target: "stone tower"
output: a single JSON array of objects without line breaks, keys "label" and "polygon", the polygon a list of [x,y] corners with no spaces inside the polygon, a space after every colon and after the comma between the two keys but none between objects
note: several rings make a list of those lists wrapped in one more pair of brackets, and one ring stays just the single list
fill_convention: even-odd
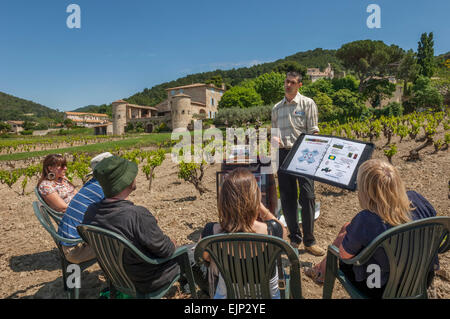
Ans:
[{"label": "stone tower", "polygon": [[181,93],[173,96],[171,101],[172,105],[171,104],[172,122],[172,129],[181,128],[186,128],[190,122],[193,114],[193,111],[191,103],[191,96]]},{"label": "stone tower", "polygon": [[125,133],[126,121],[126,116],[127,102],[122,100],[119,100],[112,103],[113,126],[113,135],[121,135]]}]

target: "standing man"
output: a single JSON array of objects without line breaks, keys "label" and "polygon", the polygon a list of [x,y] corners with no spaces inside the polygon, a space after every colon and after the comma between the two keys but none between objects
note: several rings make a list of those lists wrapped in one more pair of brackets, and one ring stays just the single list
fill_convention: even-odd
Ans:
[{"label": "standing man", "polygon": [[[272,138],[279,143],[279,158],[280,164],[283,162],[296,140],[302,133],[309,134],[316,134],[319,132],[318,123],[318,111],[315,102],[310,98],[301,95],[298,91],[302,85],[301,80],[301,75],[296,72],[288,72],[284,83],[285,93],[283,100],[276,104],[272,111],[272,128],[278,128],[281,134]],[[297,248],[303,240],[306,251],[316,256],[321,256],[325,254],[325,251],[317,245],[313,234],[314,230],[315,199],[314,190],[314,181],[304,177],[298,177],[278,171],[278,178],[282,209],[284,214],[289,231],[289,237],[292,246]],[[301,213],[302,221],[303,237],[300,231],[298,221],[298,212],[297,199],[302,208]],[[297,180],[299,187],[300,193],[298,198],[298,191]]]}]

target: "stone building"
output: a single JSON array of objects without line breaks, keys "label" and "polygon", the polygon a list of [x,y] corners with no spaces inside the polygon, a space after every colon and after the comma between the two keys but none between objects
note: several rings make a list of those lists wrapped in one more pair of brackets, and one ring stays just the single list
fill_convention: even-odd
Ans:
[{"label": "stone building", "polygon": [[109,118],[107,114],[92,113],[74,112],[65,112],[64,115],[64,120],[69,119],[73,121],[77,126],[89,127],[93,127],[99,125],[106,124],[109,120]]},{"label": "stone building", "polygon": [[112,122],[108,122],[106,123],[94,126],[94,135],[112,135],[113,133],[113,124]]},{"label": "stone building", "polygon": [[11,126],[11,128],[10,132],[15,134],[19,134],[20,132],[24,131],[23,125],[24,123],[24,121],[15,121],[11,120],[6,122]]},{"label": "stone building", "polygon": [[134,105],[121,100],[112,103],[113,121],[113,135],[119,135],[124,134],[125,130],[129,123],[134,123],[142,122],[145,132],[150,133],[162,123],[166,124],[168,128],[172,130],[176,128],[187,128],[193,119],[195,113],[207,119],[215,118],[218,108],[218,104],[225,90],[223,84],[221,89],[211,84],[196,83],[194,84],[166,89],[167,95],[167,99],[153,107]]},{"label": "stone building", "polygon": [[161,111],[168,113],[170,110],[171,120],[171,128],[173,129],[182,127],[183,128],[187,127],[193,118],[193,114],[197,114],[207,119],[214,119],[218,110],[218,104],[225,90],[224,84],[220,89],[211,84],[196,83],[196,84],[189,85],[166,89],[168,94],[168,98],[163,105],[160,104]]},{"label": "stone building", "polygon": [[323,71],[325,72],[321,72],[319,68],[308,68],[307,71],[307,76],[309,76],[312,82],[314,82],[319,79],[322,78],[326,78],[333,79],[334,77],[334,71],[332,68],[330,63],[328,63],[328,67]]},{"label": "stone building", "polygon": [[125,133],[125,130],[129,123],[132,123],[134,125],[140,122],[144,124],[143,125],[145,132],[149,133],[153,132],[155,126],[167,121],[169,117],[165,116],[158,116],[158,112],[157,108],[148,106],[143,106],[131,104],[123,100],[119,100],[112,103],[112,111],[113,121],[112,130],[114,135],[121,135]]}]

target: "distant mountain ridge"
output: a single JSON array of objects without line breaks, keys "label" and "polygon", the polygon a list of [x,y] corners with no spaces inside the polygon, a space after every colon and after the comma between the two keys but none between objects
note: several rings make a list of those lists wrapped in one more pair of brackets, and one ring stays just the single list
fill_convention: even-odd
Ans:
[{"label": "distant mountain ridge", "polygon": [[203,83],[215,76],[221,76],[224,82],[233,86],[238,84],[247,79],[251,79],[272,71],[284,63],[296,63],[305,68],[314,67],[322,69],[326,68],[330,62],[335,71],[340,72],[344,70],[340,60],[336,56],[336,50],[330,50],[319,48],[303,52],[299,52],[273,62],[269,62],[249,67],[244,67],[236,69],[226,70],[218,70],[188,75],[173,81],[163,83],[155,86],[150,89],[146,88],[141,92],[139,92],[128,98],[123,98],[128,102],[140,105],[154,106],[166,99],[167,95],[165,89],[172,87],[181,86],[196,83]]},{"label": "distant mountain ridge", "polygon": [[[337,50],[330,50],[319,48],[297,53],[278,60],[249,67],[227,70],[218,70],[192,74],[169,82],[165,82],[146,89],[131,96],[123,99],[130,103],[134,104],[152,106],[156,105],[167,98],[166,88],[181,86],[196,83],[203,83],[216,76],[222,77],[223,81],[229,85],[237,85],[247,79],[255,78],[264,73],[271,72],[279,66],[284,64],[295,63],[305,68],[317,67],[323,70],[330,63],[337,73],[345,71],[340,60],[336,56]],[[44,119],[48,121],[62,121],[64,113],[34,102],[23,99],[4,93],[0,92],[0,121],[13,120],[33,120]],[[111,116],[112,110],[112,104],[104,104],[100,105],[90,105],[72,110],[76,112],[102,113]],[[445,72],[450,71],[444,64],[445,60],[450,59],[450,51],[435,57],[439,69]]]},{"label": "distant mountain ridge", "polygon": [[111,105],[108,105],[104,104],[102,105],[89,105],[84,107],[78,108],[72,111],[73,112],[92,113],[108,114],[111,118],[112,116],[112,109]]},{"label": "distant mountain ridge", "polygon": [[57,122],[63,120],[63,113],[56,110],[34,102],[16,97],[12,95],[6,93],[0,92],[0,121],[15,120],[19,120],[23,121],[27,120],[32,121],[37,121],[40,119],[45,119],[51,122]]}]

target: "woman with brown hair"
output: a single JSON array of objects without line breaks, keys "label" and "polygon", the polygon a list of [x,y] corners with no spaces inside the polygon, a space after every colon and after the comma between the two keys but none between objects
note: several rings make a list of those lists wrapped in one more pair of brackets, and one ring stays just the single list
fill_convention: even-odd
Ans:
[{"label": "woman with brown hair", "polygon": [[47,204],[53,209],[60,212],[65,212],[66,208],[73,197],[77,192],[73,184],[69,182],[65,175],[67,168],[67,163],[65,158],[60,154],[51,154],[46,156],[43,162],[43,169],[41,177],[37,185],[40,194]]},{"label": "woman with brown hair", "polygon": [[[209,223],[205,226],[200,239],[214,234],[243,232],[274,235],[283,238],[287,238],[286,229],[277,219],[261,202],[261,192],[259,188],[255,177],[248,169],[242,168],[237,168],[229,173],[225,178],[220,192],[218,201],[219,223]],[[217,268],[207,253],[203,253],[203,258],[206,262],[210,262],[208,277],[210,286],[209,290],[210,296],[216,299],[226,298],[226,290],[224,282],[218,272]],[[278,281],[278,277],[276,273],[275,276],[271,281],[272,298],[279,298]]]},{"label": "woman with brown hair", "polygon": [[[414,191],[407,191],[398,171],[395,167],[388,163],[377,159],[373,159],[365,162],[359,167],[357,178],[357,187],[359,203],[362,210],[353,218],[351,222],[344,225],[333,243],[339,250],[341,259],[349,259],[354,257],[372,242],[376,237],[392,227],[400,225],[415,220],[436,216],[436,212],[430,203],[422,196]],[[350,266],[344,263],[340,263],[339,267],[356,287],[370,297],[375,298],[381,298],[389,276],[389,263],[384,250],[378,249],[367,263],[361,266]],[[369,274],[366,267],[371,264],[376,264],[380,266],[381,272],[381,288],[369,288],[366,284],[366,280]],[[305,270],[305,274],[312,278],[318,283],[323,283],[326,267],[326,258],[317,265]],[[433,269],[431,269],[428,280],[429,286],[434,275]],[[437,256],[434,264],[438,270]]]}]

